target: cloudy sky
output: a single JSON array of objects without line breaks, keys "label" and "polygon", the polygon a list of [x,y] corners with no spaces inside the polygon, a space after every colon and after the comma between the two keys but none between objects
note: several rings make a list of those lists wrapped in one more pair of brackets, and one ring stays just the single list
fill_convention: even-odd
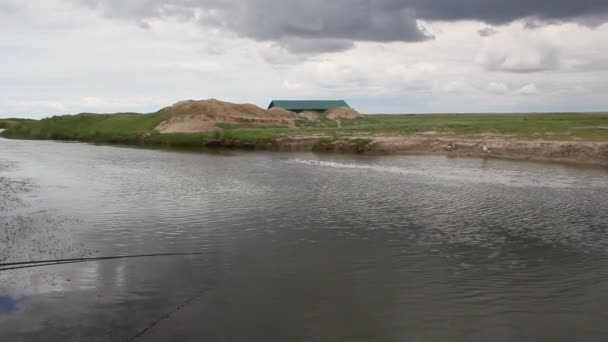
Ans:
[{"label": "cloudy sky", "polygon": [[41,117],[63,113],[129,111],[150,112],[180,100],[215,98],[237,102],[249,102],[264,106],[272,99],[343,98],[364,113],[421,112],[608,111],[608,1],[604,0],[188,0],[0,0],[0,116]]}]

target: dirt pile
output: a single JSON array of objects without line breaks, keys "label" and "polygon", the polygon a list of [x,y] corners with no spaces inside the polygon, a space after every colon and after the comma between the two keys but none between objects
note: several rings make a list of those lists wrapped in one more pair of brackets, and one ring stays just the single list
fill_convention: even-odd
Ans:
[{"label": "dirt pile", "polygon": [[163,133],[189,133],[207,131],[213,130],[218,128],[218,124],[227,124],[242,127],[277,126],[294,127],[297,116],[293,113],[280,109],[274,109],[267,111],[252,104],[236,104],[212,99],[197,101],[191,100],[179,102],[169,107],[163,108],[160,112],[166,119],[155,129]]},{"label": "dirt pile", "polygon": [[269,117],[280,117],[280,118],[284,117],[297,118],[297,115],[293,112],[284,109],[279,107],[274,107],[266,111],[266,112]]},{"label": "dirt pile", "polygon": [[320,114],[316,112],[301,112],[296,114],[298,115],[298,116],[309,121],[312,121],[319,120],[320,116]]},{"label": "dirt pile", "polygon": [[322,113],[310,111],[295,113],[299,118],[305,119],[308,121],[314,121],[319,120],[323,118],[336,121],[354,119],[363,117],[362,115],[356,111],[350,108],[346,107],[341,107],[337,108],[330,109]]},{"label": "dirt pile", "polygon": [[334,108],[329,110],[325,112],[327,118],[331,120],[350,119],[355,119],[360,118],[363,116],[361,114],[353,109],[346,107],[340,107],[338,108]]},{"label": "dirt pile", "polygon": [[296,122],[303,120],[314,121],[323,118],[337,121],[340,125],[340,120],[355,119],[363,116],[350,108],[335,108],[327,111],[321,115],[316,112],[310,112],[296,113],[277,107],[265,110],[252,104],[236,104],[212,99],[199,101],[189,100],[179,102],[160,111],[164,119],[155,129],[162,133],[189,133],[210,131],[225,128],[221,124],[237,127],[249,128],[269,126],[296,127]]}]

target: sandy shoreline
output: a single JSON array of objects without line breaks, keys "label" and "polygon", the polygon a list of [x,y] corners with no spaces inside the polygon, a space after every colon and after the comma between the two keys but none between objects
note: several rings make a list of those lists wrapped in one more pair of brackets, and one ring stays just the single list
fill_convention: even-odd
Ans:
[{"label": "sandy shoreline", "polygon": [[[439,154],[460,157],[485,157],[521,160],[562,162],[595,165],[608,166],[608,142],[556,141],[532,140],[521,140],[512,138],[490,137],[471,138],[420,136],[382,136],[380,137],[368,137],[372,141],[366,144],[359,144],[351,140],[338,140],[326,143],[319,143],[319,137],[293,137],[276,139],[268,143],[266,149],[274,151],[313,151],[347,153],[376,154]],[[234,147],[239,148],[238,143],[233,142],[225,147]]]},{"label": "sandy shoreline", "polygon": [[[277,152],[314,152],[337,153],[350,153],[374,155],[405,155],[410,154],[443,155],[457,157],[494,158],[527,161],[554,162],[602,166],[608,167],[608,142],[572,141],[528,140],[511,137],[484,136],[468,137],[459,137],[435,136],[431,134],[420,134],[409,136],[361,136],[327,141],[328,137],[320,136],[299,136],[283,137],[272,139],[261,145],[236,139],[209,139],[200,142],[200,149],[224,148],[249,150],[258,149]],[[136,144],[118,144],[106,143],[110,145],[134,146],[155,148],[143,142]]]}]

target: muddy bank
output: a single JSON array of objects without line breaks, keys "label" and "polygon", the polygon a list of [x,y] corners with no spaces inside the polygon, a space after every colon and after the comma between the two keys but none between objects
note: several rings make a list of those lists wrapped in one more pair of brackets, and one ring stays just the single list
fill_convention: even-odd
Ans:
[{"label": "muddy bank", "polygon": [[471,138],[439,137],[427,136],[363,137],[335,140],[319,137],[285,137],[271,140],[262,146],[258,146],[236,140],[223,141],[219,140],[211,140],[204,143],[207,147],[220,147],[250,149],[261,148],[272,151],[289,152],[306,152],[310,151],[342,153],[379,154],[441,154],[458,157],[466,157],[501,158],[519,160],[548,161],[578,163],[608,166],[608,142],[551,141],[531,140],[519,140],[512,138],[489,137]]},{"label": "muddy bank", "polygon": [[433,138],[427,137],[381,137],[376,139],[370,145],[370,152],[379,153],[439,153],[456,156],[469,157],[489,157],[522,160],[569,162],[599,165],[608,165],[608,142],[549,141],[533,140],[520,140],[509,138],[502,138],[494,137],[470,139],[466,138],[437,137]]},{"label": "muddy bank", "polygon": [[223,148],[246,149],[252,150],[255,149],[272,151],[277,152],[309,152],[313,151],[320,152],[353,153],[368,153],[372,152],[371,139],[355,139],[333,140],[323,137],[282,137],[269,140],[263,143],[257,143],[235,139],[208,139],[203,142],[203,147],[208,148]]}]

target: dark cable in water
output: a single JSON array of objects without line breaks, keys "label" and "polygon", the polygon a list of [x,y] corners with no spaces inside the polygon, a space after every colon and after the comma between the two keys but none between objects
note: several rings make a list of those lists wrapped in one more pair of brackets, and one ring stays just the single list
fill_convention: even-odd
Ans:
[{"label": "dark cable in water", "polygon": [[[48,266],[77,263],[118,259],[120,259],[154,257],[175,256],[193,256],[208,255],[211,253],[196,252],[198,253],[171,253],[136,255],[110,256],[64,259],[45,260],[21,262],[15,262],[0,264],[0,272],[5,271]],[[127,342],[136,340],[148,332],[163,320],[168,318],[202,296],[205,292],[201,292],[188,299],[173,310],[165,314],[153,322],[135,335],[129,338]]]},{"label": "dark cable in water", "polygon": [[0,264],[0,272],[3,271],[14,270],[28,268],[49,266],[73,263],[77,263],[110,260],[136,258],[155,257],[176,256],[185,256],[206,255],[210,253],[197,252],[199,253],[161,253],[155,254],[133,255],[114,256],[94,257],[63,259],[44,260],[21,262],[13,262]]},{"label": "dark cable in water", "polygon": [[110,259],[135,258],[147,257],[170,256],[178,256],[201,255],[207,254],[209,253],[197,252],[195,253],[161,253],[151,254],[133,255],[113,256],[91,257],[64,259],[39,260],[35,261],[19,262],[4,263],[0,264],[0,267],[9,266],[23,265],[45,263],[63,262],[70,261],[90,261]]},{"label": "dark cable in water", "polygon": [[66,264],[78,263],[89,262],[87,261],[66,261],[68,262],[64,262],[46,263],[29,265],[12,267],[0,268],[0,272],[4,271],[17,270],[29,268],[33,268],[46,266],[50,266]]}]

